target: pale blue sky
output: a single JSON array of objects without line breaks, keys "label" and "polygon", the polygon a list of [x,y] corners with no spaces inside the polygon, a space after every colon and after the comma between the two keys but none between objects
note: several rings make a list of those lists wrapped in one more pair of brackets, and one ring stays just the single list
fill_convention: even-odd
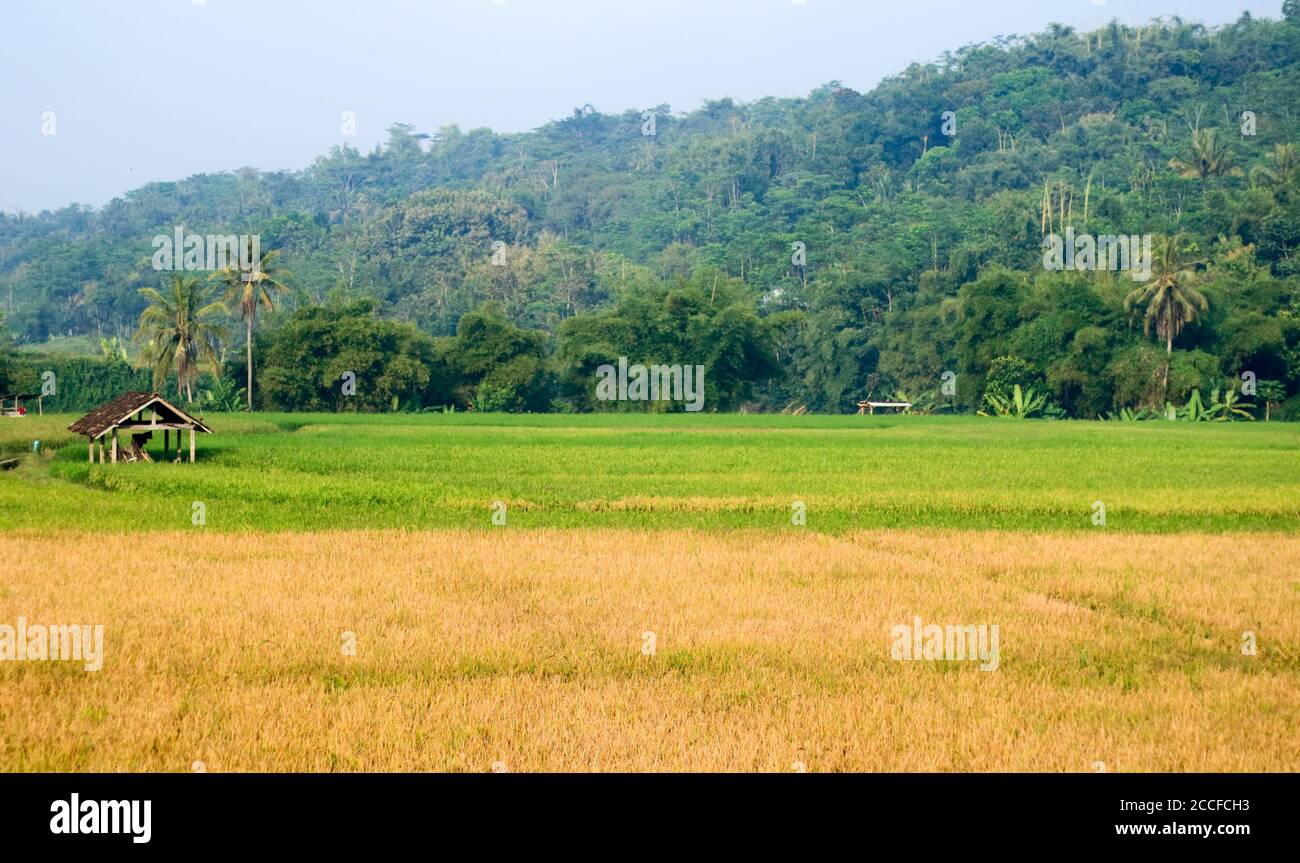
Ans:
[{"label": "pale blue sky", "polygon": [[[349,142],[369,152],[392,122],[409,122],[426,132],[448,123],[507,131],[529,130],[587,103],[609,113],[667,103],[677,111],[697,108],[704,99],[802,95],[831,79],[863,91],[909,64],[995,35],[1038,31],[1051,21],[1092,28],[1114,17],[1131,23],[1171,14],[1213,25],[1236,19],[1243,10],[1277,19],[1282,0],[801,0],[664,0],[58,0],[0,0],[0,210],[33,212],[77,202],[97,206],[146,182],[239,168],[300,169],[335,144]],[[342,136],[341,112],[356,112],[357,136]],[[55,135],[42,135],[42,114],[54,112]]]}]

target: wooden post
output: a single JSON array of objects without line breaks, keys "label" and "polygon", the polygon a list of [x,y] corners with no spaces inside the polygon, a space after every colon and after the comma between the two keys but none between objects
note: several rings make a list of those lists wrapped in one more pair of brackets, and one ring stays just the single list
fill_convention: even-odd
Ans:
[{"label": "wooden post", "polygon": [[95,443],[93,439],[91,439],[88,446],[88,455],[89,461],[92,465],[94,463],[95,447]]},{"label": "wooden post", "polygon": [[195,459],[195,439],[196,435],[195,430],[192,426],[189,431],[189,446],[190,450],[189,455],[189,459],[190,463],[194,463]]},{"label": "wooden post", "polygon": [[117,464],[118,446],[118,432],[115,427],[112,432],[111,455],[111,464]]}]

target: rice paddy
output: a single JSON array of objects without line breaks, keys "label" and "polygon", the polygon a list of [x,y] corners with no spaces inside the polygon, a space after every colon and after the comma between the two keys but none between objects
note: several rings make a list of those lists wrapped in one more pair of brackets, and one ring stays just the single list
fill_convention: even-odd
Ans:
[{"label": "rice paddy", "polygon": [[[1300,435],[1289,425],[1050,423],[931,417],[213,415],[196,464],[87,465],[85,444],[59,432],[72,417],[34,417],[0,426],[0,452],[27,452],[39,432],[43,447],[0,478],[0,624],[103,625],[103,668],[62,661],[0,661],[0,771],[614,771],[1195,771],[1298,770],[1300,729]],[[996,670],[959,658],[896,659],[894,629],[923,624],[999,627]]]}]

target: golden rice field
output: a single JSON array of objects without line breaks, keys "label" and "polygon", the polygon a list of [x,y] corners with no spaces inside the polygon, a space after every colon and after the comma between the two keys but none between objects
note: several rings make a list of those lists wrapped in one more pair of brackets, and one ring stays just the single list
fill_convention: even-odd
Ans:
[{"label": "golden rice field", "polygon": [[[842,533],[609,529],[516,531],[505,529],[280,533],[183,531],[138,534],[14,531],[0,534],[0,620],[103,623],[106,659],[97,673],[68,662],[0,662],[0,771],[191,771],[198,761],[208,771],[677,771],[933,771],[1282,771],[1300,768],[1300,536],[1273,533],[1147,535],[890,529]],[[999,624],[1001,657],[995,672],[961,661],[893,661],[889,629],[918,615],[932,623]],[[1257,655],[1241,652],[1245,631],[1256,633]]]}]

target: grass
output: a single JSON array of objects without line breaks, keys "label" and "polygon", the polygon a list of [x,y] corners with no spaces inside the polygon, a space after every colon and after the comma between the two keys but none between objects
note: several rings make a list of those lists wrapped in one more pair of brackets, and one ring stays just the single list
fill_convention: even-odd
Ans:
[{"label": "grass", "polygon": [[[1286,535],[1147,536],[888,530],[845,534],[613,530],[537,531],[338,531],[273,535],[180,531],[141,539],[131,535],[18,533],[0,536],[0,557],[10,563],[0,597],[0,621],[102,623],[105,663],[96,673],[65,662],[0,662],[0,770],[187,771],[198,760],[209,770],[489,770],[496,761],[510,770],[792,770],[991,770],[1108,771],[1295,771],[1300,713],[1300,538]],[[917,615],[927,622],[1000,625],[1000,667],[986,673],[970,662],[892,661],[890,628]],[[1245,631],[1256,633],[1258,653],[1241,653]]]},{"label": "grass", "polygon": [[31,354],[102,357],[102,350],[97,337],[90,335],[78,335],[76,336],[51,336],[44,342],[19,345],[16,349],[19,353]]},{"label": "grass", "polygon": [[510,527],[789,528],[796,500],[807,506],[807,526],[825,533],[879,527],[1093,531],[1094,501],[1106,506],[1105,530],[1149,533],[1191,531],[1297,531],[1300,517],[1300,427],[1288,424],[1020,422],[967,417],[798,417],[721,415],[216,415],[210,417],[217,434],[200,437],[198,464],[87,465],[85,443],[62,430],[74,417],[33,417],[0,424],[0,454],[29,450],[34,436],[59,449],[56,457],[30,457],[21,469],[0,474],[0,529],[151,531],[190,527],[193,502],[205,504],[209,531],[301,531],[356,528],[488,528],[493,501],[502,501]]}]

